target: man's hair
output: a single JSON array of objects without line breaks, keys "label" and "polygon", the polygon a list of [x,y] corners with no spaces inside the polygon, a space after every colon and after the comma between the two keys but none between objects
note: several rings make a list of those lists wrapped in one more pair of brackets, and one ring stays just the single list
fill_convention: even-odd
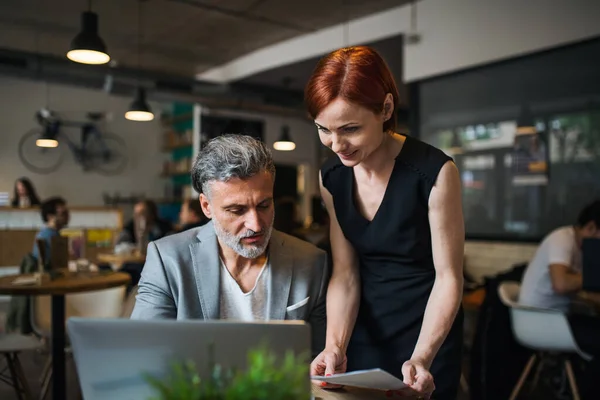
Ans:
[{"label": "man's hair", "polygon": [[209,140],[198,154],[193,165],[191,173],[192,184],[196,192],[209,196],[209,182],[214,181],[226,182],[233,178],[247,179],[263,171],[269,172],[275,177],[275,167],[271,152],[263,142],[248,135],[236,134],[225,134]]},{"label": "man's hair", "polygon": [[198,216],[198,217],[203,218],[205,217],[204,213],[202,210],[200,202],[196,199],[189,199],[185,201],[187,205],[189,210]]},{"label": "man's hair", "polygon": [[41,214],[43,222],[47,223],[50,215],[56,215],[58,206],[65,206],[66,202],[63,198],[59,197],[53,197],[44,201],[41,205]]},{"label": "man's hair", "polygon": [[597,228],[600,229],[600,199],[595,201],[583,208],[578,217],[577,224],[582,227],[589,223],[590,221],[594,222]]}]

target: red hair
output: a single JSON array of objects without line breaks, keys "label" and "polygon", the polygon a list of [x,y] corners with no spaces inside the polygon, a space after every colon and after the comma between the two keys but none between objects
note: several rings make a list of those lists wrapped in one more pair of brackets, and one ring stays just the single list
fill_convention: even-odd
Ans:
[{"label": "red hair", "polygon": [[305,88],[305,102],[309,113],[313,119],[336,98],[340,97],[350,102],[366,108],[377,114],[382,112],[385,98],[388,93],[393,94],[394,112],[391,118],[386,121],[383,126],[384,131],[396,130],[396,113],[399,103],[399,94],[394,78],[385,61],[374,49],[364,46],[353,46],[339,49],[330,53],[321,59],[315,68]]}]

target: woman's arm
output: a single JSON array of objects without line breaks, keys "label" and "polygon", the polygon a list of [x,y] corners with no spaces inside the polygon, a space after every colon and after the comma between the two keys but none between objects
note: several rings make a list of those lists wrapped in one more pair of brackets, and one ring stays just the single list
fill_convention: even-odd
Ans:
[{"label": "woman's arm", "polygon": [[327,329],[325,350],[314,360],[311,369],[311,374],[320,375],[345,371],[345,355],[349,340],[353,329],[358,311],[360,291],[359,284],[358,262],[356,254],[352,246],[345,237],[339,225],[336,215],[331,194],[324,188],[320,176],[320,191],[329,215],[330,223],[330,236],[333,267],[327,293]]},{"label": "woman's arm", "polygon": [[419,385],[422,383],[427,386],[428,382],[422,382],[421,376],[430,374],[424,373],[423,368],[428,371],[440,347],[451,329],[462,300],[463,286],[464,226],[461,196],[461,184],[458,171],[454,163],[448,162],[442,167],[429,198],[429,219],[432,243],[433,257],[436,275],[434,285],[426,307],[422,326],[419,337],[411,358],[403,369],[405,380],[416,385],[412,387],[420,392],[429,391]]}]

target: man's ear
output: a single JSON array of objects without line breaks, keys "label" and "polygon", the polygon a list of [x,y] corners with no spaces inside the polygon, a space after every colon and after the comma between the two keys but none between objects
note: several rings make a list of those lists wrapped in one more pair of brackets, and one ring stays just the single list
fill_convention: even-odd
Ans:
[{"label": "man's ear", "polygon": [[210,205],[208,198],[205,194],[201,193],[199,197],[200,204],[203,212],[207,218],[211,219],[212,215]]}]

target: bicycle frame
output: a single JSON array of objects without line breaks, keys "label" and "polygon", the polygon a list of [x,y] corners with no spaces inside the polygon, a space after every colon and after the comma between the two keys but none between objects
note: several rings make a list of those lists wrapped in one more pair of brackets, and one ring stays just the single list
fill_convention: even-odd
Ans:
[{"label": "bicycle frame", "polygon": [[[102,139],[101,134],[95,123],[87,122],[65,121],[58,118],[43,118],[37,118],[44,129],[43,138],[50,138],[58,140],[59,137],[65,142],[73,154],[76,161],[81,164],[85,164],[86,158],[87,144],[90,137],[95,136],[97,137],[103,152],[107,151],[106,145]],[[64,128],[80,128],[80,145],[77,144],[61,131]]]}]

